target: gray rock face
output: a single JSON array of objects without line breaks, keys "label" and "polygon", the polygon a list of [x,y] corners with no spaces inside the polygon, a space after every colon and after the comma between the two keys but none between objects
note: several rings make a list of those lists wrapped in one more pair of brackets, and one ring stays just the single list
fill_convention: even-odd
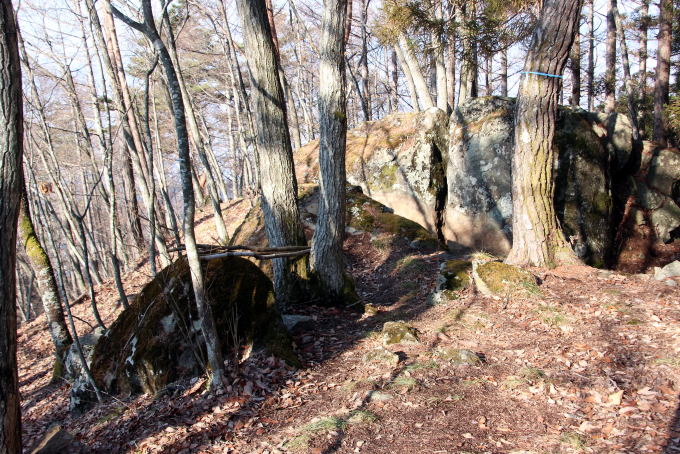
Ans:
[{"label": "gray rock face", "polygon": [[[65,360],[65,366],[66,378],[73,382],[69,397],[69,411],[76,413],[86,408],[96,401],[96,396],[83,368],[74,342],[70,347]],[[91,365],[93,355],[96,344],[105,333],[99,326],[94,331],[83,336],[79,337],[79,339],[88,367]]]},{"label": "gray rock face", "polygon": [[[409,219],[435,233],[437,226],[437,204],[444,196],[444,173],[442,165],[442,156],[447,150],[447,115],[437,107],[423,112],[393,114],[377,121],[367,122],[348,132],[346,160],[347,180],[351,185],[359,186],[365,195],[393,209],[394,213]],[[318,141],[312,141],[294,153],[297,179],[306,184],[318,181]]]},{"label": "gray rock face", "polygon": [[654,276],[656,280],[662,281],[666,279],[680,276],[680,261],[675,261],[668,264],[662,268],[656,267],[654,269]]},{"label": "gray rock face", "polygon": [[387,346],[388,345],[403,343],[419,343],[418,333],[416,329],[402,321],[391,321],[385,323],[382,330],[382,337],[383,345]]},{"label": "gray rock face", "polygon": [[[443,233],[448,242],[503,255],[507,253],[511,245],[512,206],[511,187],[512,180],[511,167],[514,133],[513,117],[515,101],[509,98],[488,97],[468,100],[451,115],[449,135],[449,148],[446,160],[448,194],[444,219]],[[610,246],[610,231],[612,204],[609,176],[609,154],[605,142],[607,135],[606,127],[597,122],[597,117],[584,111],[560,107],[555,139],[558,155],[556,166],[557,191],[555,197],[556,208],[566,234],[587,262],[601,265]],[[626,155],[625,145],[621,139],[622,156]]]},{"label": "gray rock face", "polygon": [[647,223],[653,228],[658,240],[665,242],[671,241],[671,233],[680,226],[680,151],[675,149],[659,149],[647,154],[647,158],[643,163],[646,174],[643,181],[636,181],[637,193],[637,209],[642,212],[635,214],[639,217],[638,224]]},{"label": "gray rock face", "polygon": [[31,450],[31,454],[75,454],[88,452],[85,446],[76,440],[75,440],[73,436],[59,425],[55,425],[49,429],[35,447]]}]

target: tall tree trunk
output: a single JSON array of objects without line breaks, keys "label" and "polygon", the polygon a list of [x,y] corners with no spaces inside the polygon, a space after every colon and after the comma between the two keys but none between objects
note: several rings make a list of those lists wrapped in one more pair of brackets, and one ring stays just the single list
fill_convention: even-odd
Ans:
[{"label": "tall tree trunk", "polygon": [[220,243],[226,245],[229,240],[226,225],[222,213],[218,191],[218,184],[217,180],[220,176],[215,174],[207,156],[206,149],[208,144],[204,141],[200,131],[196,115],[190,94],[186,87],[177,52],[173,30],[167,11],[164,7],[163,16],[163,23],[166,30],[168,42],[168,51],[175,67],[182,96],[190,137],[194,143],[195,149],[204,168],[207,181],[208,193],[213,211],[213,217],[218,238]]},{"label": "tall tree trunk", "polygon": [[398,40],[398,44],[402,52],[403,59],[408,67],[413,79],[420,109],[426,110],[434,106],[428,87],[417,59],[411,44],[403,33],[399,33]]},{"label": "tall tree trunk", "polygon": [[391,90],[393,111],[398,113],[399,107],[399,83],[398,64],[398,60],[396,51],[393,47],[390,51],[390,66],[389,64]]},{"label": "tall tree trunk", "polygon": [[456,51],[455,47],[456,41],[456,37],[455,32],[450,35],[447,45],[446,71],[447,73],[447,94],[448,98],[447,107],[447,113],[450,114],[455,107],[456,96],[455,92],[456,88]]},{"label": "tall tree trunk", "polygon": [[501,59],[500,82],[500,95],[504,97],[508,97],[508,53],[507,49],[501,50]]},{"label": "tall tree trunk", "polygon": [[[434,49],[437,93],[437,107],[446,112],[448,105],[448,92],[447,75],[445,61],[445,48],[439,28],[438,26],[432,33],[431,37]],[[443,17],[442,0],[434,0],[434,15],[438,25],[443,24]]]},{"label": "tall tree trunk", "polygon": [[617,8],[617,0],[609,0],[609,5],[607,15],[606,59],[606,70],[604,82],[605,96],[605,113],[610,113],[615,111],[616,105],[616,31],[615,16],[614,12]]},{"label": "tall tree trunk", "polygon": [[492,55],[487,55],[485,59],[485,92],[486,96],[493,96],[493,69],[492,62],[493,64],[493,59]]},{"label": "tall tree trunk", "polygon": [[16,341],[17,320],[16,315],[16,248],[17,226],[23,182],[22,175],[23,135],[22,80],[16,33],[16,26],[13,7],[10,0],[0,0],[0,95],[0,227],[2,231],[0,249],[0,454],[17,454],[22,452],[20,403],[17,372]]},{"label": "tall tree trunk", "polygon": [[639,18],[640,22],[639,33],[638,53],[639,61],[639,79],[638,83],[639,87],[639,91],[643,97],[646,96],[647,90],[647,70],[648,48],[648,31],[650,22],[649,9],[649,4],[651,0],[643,0],[639,10]]},{"label": "tall tree trunk", "polygon": [[372,118],[372,106],[370,85],[369,78],[368,55],[368,8],[370,0],[361,0],[360,19],[360,23],[361,49],[359,65],[359,74],[361,78],[361,90],[362,100],[365,104],[364,112],[366,121],[370,121]]},{"label": "tall tree trunk", "polygon": [[581,98],[581,57],[580,34],[581,33],[577,32],[574,39],[569,58],[570,62],[572,86],[572,91],[570,99],[570,104],[573,106],[579,106]]},{"label": "tall tree trunk", "polygon": [[68,349],[72,342],[72,338],[68,330],[64,317],[63,308],[50,259],[42,245],[35,231],[31,215],[26,190],[21,193],[21,207],[19,217],[19,239],[24,249],[34,273],[37,277],[37,282],[48,327],[55,349],[55,361],[53,371],[53,380],[61,378],[64,372],[63,363]]},{"label": "tall tree trunk", "polygon": [[595,83],[594,79],[595,75],[595,41],[594,4],[594,0],[589,0],[588,32],[588,51],[587,96],[588,110],[593,112],[594,106],[594,95]]},{"label": "tall tree trunk", "polygon": [[395,53],[397,57],[405,77],[413,110],[416,112],[420,111],[417,93],[414,80],[411,72],[409,67],[404,58],[403,52],[400,46],[395,43],[394,47]]},{"label": "tall tree trunk", "polygon": [[184,203],[184,238],[188,262],[191,273],[193,291],[206,347],[211,376],[211,388],[216,389],[223,387],[223,358],[213,315],[211,307],[205,296],[205,283],[197,248],[194,230],[195,202],[191,178],[191,160],[189,146],[189,140],[182,93],[178,77],[169,52],[159,35],[154,21],[151,0],[142,0],[144,24],[132,21],[114,8],[113,13],[120,19],[132,27],[145,34],[159,55],[168,82],[168,86],[172,100],[172,110],[176,134]]},{"label": "tall tree trunk", "polygon": [[[514,148],[512,161],[513,229],[513,246],[506,260],[510,264],[536,266],[553,266],[579,262],[565,237],[556,214],[554,204],[555,184],[554,173],[555,151],[553,147],[558,97],[562,79],[534,74],[523,74],[520,82],[515,119]],[[524,67],[525,72],[538,72],[562,76],[574,38],[577,32],[582,0],[545,0],[532,39]]]},{"label": "tall tree trunk", "polygon": [[[238,11],[243,23],[246,54],[251,72],[251,86],[258,87],[253,92],[257,130],[257,149],[259,168],[259,175],[266,232],[270,246],[276,247],[307,244],[301,224],[297,196],[297,186],[287,123],[287,115],[282,90],[278,76],[278,66],[271,32],[267,18],[264,0],[237,0]],[[295,285],[296,278],[292,269],[293,264],[287,259],[274,259],[274,284],[279,307],[283,308],[295,298]],[[306,273],[307,264],[299,260],[293,262],[302,267]]]},{"label": "tall tree trunk", "polygon": [[349,296],[345,285],[346,277],[342,247],[345,231],[345,148],[347,125],[345,89],[346,85],[345,68],[345,48],[344,37],[346,5],[347,0],[325,0],[322,21],[322,32],[320,48],[319,95],[320,138],[319,149],[319,208],[317,228],[314,233],[312,244],[311,265],[318,278],[324,293],[328,296],[331,301],[340,303]]},{"label": "tall tree trunk", "polygon": [[458,101],[459,105],[469,98],[474,98],[478,96],[478,61],[476,37],[473,31],[465,24],[476,19],[476,9],[475,2],[471,2],[469,5],[463,4],[461,8],[461,12],[464,23],[461,28],[462,32],[461,36],[463,52],[461,67],[460,87]]},{"label": "tall tree trunk", "polygon": [[654,89],[654,107],[653,140],[663,146],[667,145],[667,136],[664,115],[664,110],[669,100],[670,61],[671,51],[672,32],[673,0],[659,0],[660,13],[659,20],[659,33],[657,38],[658,44],[656,74]]},{"label": "tall tree trunk", "polygon": [[628,108],[631,120],[633,141],[637,142],[640,138],[638,125],[637,104],[637,95],[632,78],[630,70],[629,56],[628,49],[621,17],[617,7],[614,12],[617,30],[621,46],[622,64],[624,75],[624,84],[626,95]]}]

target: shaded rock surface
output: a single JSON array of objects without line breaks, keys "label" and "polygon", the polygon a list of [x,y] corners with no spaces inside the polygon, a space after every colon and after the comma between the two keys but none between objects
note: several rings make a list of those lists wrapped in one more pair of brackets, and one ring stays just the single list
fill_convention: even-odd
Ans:
[{"label": "shaded rock surface", "polygon": [[[64,364],[67,379],[72,381],[71,391],[69,397],[69,411],[78,411],[96,402],[96,397],[93,389],[85,374],[77,349],[75,342],[69,347]],[[93,356],[96,344],[105,333],[102,328],[96,327],[91,333],[78,337],[88,366],[91,366]]]},{"label": "shaded rock surface", "polygon": [[392,366],[396,366],[399,362],[400,359],[398,355],[388,350],[383,347],[378,348],[370,351],[364,355],[363,359],[367,362],[378,362],[387,364]]},{"label": "shaded rock surface", "polygon": [[[185,259],[180,259],[160,272],[140,293],[129,309],[125,310],[95,346],[91,367],[95,380],[102,389],[111,394],[157,393],[170,383],[180,378],[202,374],[206,365],[205,347],[193,297],[188,265]],[[274,308],[272,284],[268,277],[251,262],[235,256],[203,262],[208,300],[211,305],[223,352],[227,355],[244,342],[253,344],[254,348],[264,348],[292,364],[298,361],[292,349],[291,339],[279,315]]]}]

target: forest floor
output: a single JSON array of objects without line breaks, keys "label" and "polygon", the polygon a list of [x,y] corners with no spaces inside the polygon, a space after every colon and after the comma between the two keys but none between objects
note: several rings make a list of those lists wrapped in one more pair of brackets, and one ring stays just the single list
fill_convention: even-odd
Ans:
[{"label": "forest floor", "polygon": [[[180,383],[162,395],[144,395],[122,400],[112,397],[82,416],[68,415],[69,383],[50,384],[51,344],[42,316],[19,330],[19,361],[25,447],[31,447],[52,423],[60,423],[93,452],[138,453],[384,453],[680,453],[680,288],[659,283],[647,275],[627,275],[584,267],[533,270],[542,282],[538,293],[525,298],[498,300],[467,290],[454,300],[435,305],[429,302],[440,264],[453,256],[444,252],[423,255],[398,238],[362,233],[348,237],[345,248],[361,297],[379,309],[373,316],[346,309],[304,307],[294,312],[314,317],[294,338],[305,367],[294,371],[276,359],[256,353],[243,363],[225,391],[215,395],[204,391],[204,377]],[[380,331],[385,321],[404,320],[419,330],[420,343],[388,345],[399,361],[367,361],[366,354],[382,347]],[[99,309],[108,325],[119,314],[114,283],[104,283],[97,291]],[[485,360],[481,365],[452,365],[436,353],[447,346],[475,351]],[[94,324],[87,298],[73,307],[81,336]],[[126,274],[127,293],[135,294],[148,279],[148,266]],[[242,216],[246,203],[235,203],[228,216]],[[198,231],[207,243],[211,226],[207,220]]]}]

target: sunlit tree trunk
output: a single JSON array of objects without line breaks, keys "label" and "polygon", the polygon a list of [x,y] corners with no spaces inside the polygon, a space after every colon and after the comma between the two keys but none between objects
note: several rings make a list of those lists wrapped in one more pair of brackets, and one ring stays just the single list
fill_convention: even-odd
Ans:
[{"label": "sunlit tree trunk", "polygon": [[419,106],[418,97],[413,77],[409,67],[404,58],[403,52],[401,48],[397,43],[394,46],[395,53],[397,57],[405,77],[413,110],[417,113],[420,109]]},{"label": "sunlit tree trunk", "polygon": [[605,113],[615,112],[616,102],[616,31],[615,16],[614,12],[617,8],[617,0],[609,0],[609,4],[607,14],[606,58],[606,70],[604,82],[605,96]]},{"label": "sunlit tree trunk", "polygon": [[659,33],[657,38],[658,44],[656,74],[654,89],[654,108],[653,139],[664,147],[667,143],[667,136],[664,115],[665,106],[668,104],[669,98],[670,65],[672,34],[673,0],[660,0],[659,5],[660,10],[659,23]]},{"label": "sunlit tree trunk", "polygon": [[569,58],[570,62],[572,88],[571,92],[570,103],[573,106],[579,106],[581,98],[581,57],[580,34],[577,32],[574,39]]},{"label": "sunlit tree trunk", "polygon": [[[520,83],[515,116],[514,150],[512,159],[513,231],[513,246],[506,260],[510,264],[536,266],[553,266],[579,262],[566,239],[556,215],[554,204],[555,185],[554,172],[555,152],[553,146],[558,98],[561,87],[561,78],[532,74],[523,74]],[[558,76],[562,75],[578,26],[582,0],[545,0],[532,39],[523,71],[544,73]]]},{"label": "sunlit tree trunk", "polygon": [[402,56],[405,62],[408,67],[414,82],[415,88],[420,109],[426,110],[434,106],[428,87],[411,44],[404,34],[405,33],[399,33],[398,40],[398,44],[402,52]]},{"label": "sunlit tree trunk", "polygon": [[589,0],[588,31],[588,57],[587,80],[587,96],[588,110],[592,111],[594,107],[594,99],[595,93],[594,94],[595,61],[595,38],[594,34],[595,30],[594,15],[594,0]]},{"label": "sunlit tree trunk", "polygon": [[0,0],[0,95],[0,228],[2,232],[0,238],[0,454],[18,454],[22,452],[20,403],[17,372],[16,341],[17,320],[16,315],[16,248],[17,226],[23,182],[22,174],[23,134],[22,81],[13,7],[10,0]]},{"label": "sunlit tree trunk", "polygon": [[319,162],[320,169],[319,182],[319,205],[318,220],[312,243],[311,265],[318,278],[324,293],[334,302],[342,302],[345,288],[345,268],[342,247],[345,229],[345,148],[347,125],[346,109],[345,50],[344,34],[347,8],[347,0],[325,0],[322,21],[322,32],[320,48],[319,106],[320,126]]}]

